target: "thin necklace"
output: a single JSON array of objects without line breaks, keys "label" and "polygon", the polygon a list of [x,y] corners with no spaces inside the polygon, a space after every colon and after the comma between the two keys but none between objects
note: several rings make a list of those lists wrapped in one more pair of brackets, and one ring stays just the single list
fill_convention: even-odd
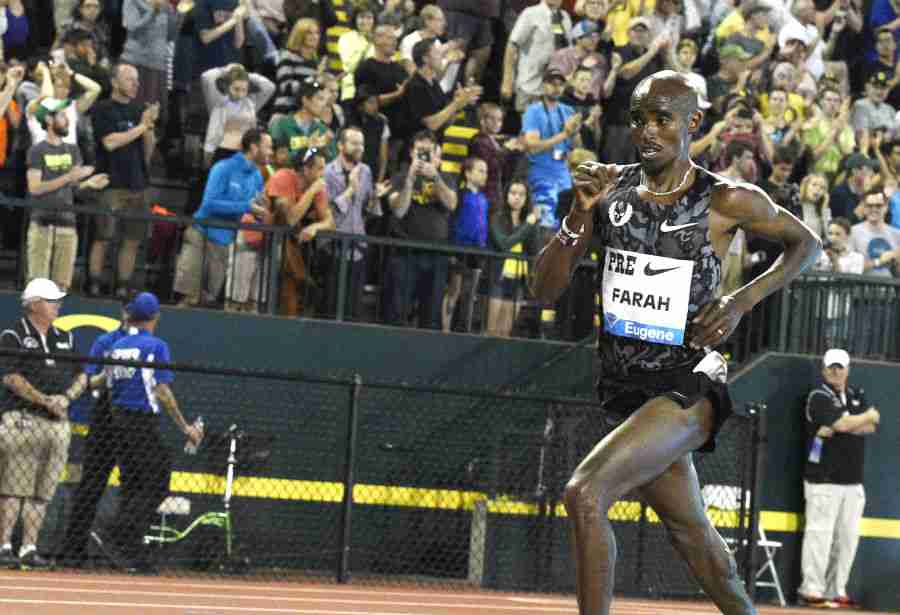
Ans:
[{"label": "thin necklace", "polygon": [[687,181],[690,171],[696,166],[691,159],[689,161],[690,165],[687,169],[679,185],[675,189],[665,192],[656,192],[650,189],[647,185],[647,179],[643,167],[641,170],[641,183],[639,187],[641,187],[648,192],[651,196],[660,197],[668,196],[677,193],[683,188]]}]

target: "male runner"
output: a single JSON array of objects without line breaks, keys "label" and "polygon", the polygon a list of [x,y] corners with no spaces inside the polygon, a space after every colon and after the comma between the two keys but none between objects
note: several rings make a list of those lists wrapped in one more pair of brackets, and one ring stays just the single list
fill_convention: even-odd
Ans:
[{"label": "male runner", "polygon": [[[755,612],[726,545],[706,517],[691,453],[695,450],[713,450],[715,435],[731,411],[722,356],[707,350],[726,341],[746,311],[789,282],[814,261],[821,243],[814,233],[755,186],[734,182],[698,167],[689,158],[689,144],[702,119],[695,92],[682,74],[663,70],[644,79],[633,91],[630,108],[632,140],[639,149],[641,163],[623,166],[586,163],[575,172],[576,205],[537,260],[534,291],[539,300],[551,304],[566,287],[573,270],[597,232],[605,247],[602,287],[605,332],[597,342],[602,374],[598,386],[608,419],[620,423],[577,467],[565,490],[565,505],[571,522],[577,574],[577,595],[581,615],[608,615],[611,605],[616,546],[607,512],[612,503],[635,488],[665,523],[672,541],[712,600],[726,615],[747,615]],[[769,270],[732,294],[716,298],[723,260],[737,228],[783,243],[784,253]]]}]

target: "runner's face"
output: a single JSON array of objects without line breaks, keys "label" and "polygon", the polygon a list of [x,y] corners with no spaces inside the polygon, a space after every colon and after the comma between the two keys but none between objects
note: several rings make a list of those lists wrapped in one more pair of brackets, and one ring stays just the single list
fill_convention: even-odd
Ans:
[{"label": "runner's face", "polygon": [[630,108],[632,141],[638,149],[643,168],[649,175],[655,175],[667,167],[685,151],[690,132],[694,131],[703,115],[696,111],[689,117],[685,117],[685,105],[684,98],[686,87],[681,83],[659,79],[642,83],[635,91]]}]

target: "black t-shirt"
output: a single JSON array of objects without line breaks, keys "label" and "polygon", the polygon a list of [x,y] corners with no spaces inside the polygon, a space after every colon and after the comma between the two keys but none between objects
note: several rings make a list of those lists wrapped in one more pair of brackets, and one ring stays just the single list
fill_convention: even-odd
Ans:
[{"label": "black t-shirt", "polygon": [[424,79],[420,74],[416,73],[409,82],[404,99],[406,106],[406,112],[403,123],[396,125],[399,137],[408,138],[417,132],[427,128],[423,122],[424,118],[438,113],[448,105],[450,100],[440,86],[437,79],[433,79],[431,83]]},{"label": "black t-shirt", "polygon": [[[449,229],[450,211],[437,196],[436,191],[435,181],[421,177],[416,179],[410,200],[409,209],[403,218],[393,217],[389,234],[400,238],[447,242],[449,237]],[[391,193],[398,193],[402,191],[409,171],[409,164],[402,166],[392,178],[392,186]],[[453,186],[452,180],[442,173],[443,182],[448,186]]]},{"label": "black t-shirt", "polygon": [[[367,58],[360,63],[355,73],[355,84],[358,90],[364,84],[370,84],[378,95],[393,93],[408,78],[408,74],[401,64],[394,62],[382,62],[372,58]],[[402,117],[406,110],[403,96],[392,103],[382,106],[380,110],[388,119],[392,130],[404,122]]]},{"label": "black t-shirt", "polygon": [[829,207],[833,218],[840,217],[846,217],[852,224],[856,224],[862,221],[854,212],[860,201],[860,197],[852,191],[846,181],[834,187],[829,198]]},{"label": "black t-shirt", "polygon": [[[646,77],[665,68],[658,52],[632,79],[626,79],[620,76],[617,79],[612,94],[605,107],[605,123],[620,126],[627,126],[629,122],[629,113],[631,94],[638,83]],[[628,44],[622,47],[618,47],[614,50],[621,56],[623,66],[643,55],[644,51],[634,45]]]},{"label": "black t-shirt", "polygon": [[811,392],[807,398],[806,415],[806,461],[804,479],[812,483],[851,484],[859,484],[863,483],[864,459],[864,436],[836,432],[829,438],[822,438],[821,450],[818,462],[813,461],[814,457],[811,453],[816,434],[821,426],[830,427],[845,414],[859,415],[865,412],[869,407],[862,389],[847,386],[846,403],[826,383]]},{"label": "black t-shirt", "polygon": [[[3,376],[17,374],[25,378],[32,386],[45,395],[63,394],[79,370],[77,363],[50,359],[38,360],[30,360],[24,357],[7,357],[0,357],[0,372]],[[0,332],[0,348],[12,350],[21,350],[37,353],[74,353],[73,335],[51,326],[48,331],[45,340],[26,317],[22,317],[15,325]],[[4,387],[0,397],[0,411],[25,410],[49,418],[55,418],[42,406],[31,404],[13,394],[8,388]]]},{"label": "black t-shirt", "polygon": [[97,148],[97,172],[109,174],[109,188],[126,189],[136,191],[145,189],[149,182],[144,153],[144,137],[139,137],[126,145],[109,152],[103,145],[103,138],[110,134],[127,132],[139,124],[141,120],[142,110],[136,103],[124,104],[111,99],[97,102],[93,115],[93,125]]},{"label": "black t-shirt", "polygon": [[[865,85],[869,80],[872,75],[882,72],[890,79],[895,74],[895,67],[883,63],[879,60],[865,62],[859,69],[861,70],[851,71],[851,87],[854,92],[865,93]],[[885,102],[895,108],[900,108],[900,85],[895,85],[889,92]]]},{"label": "black t-shirt", "polygon": [[[602,104],[593,94],[589,94],[584,100],[575,97],[574,92],[571,88],[567,88],[558,101],[571,107],[575,112],[581,114],[583,122],[580,133],[583,148],[592,151],[598,151],[601,144],[595,141],[593,127],[588,124],[588,119],[594,107]],[[601,115],[601,123],[604,121]]]}]

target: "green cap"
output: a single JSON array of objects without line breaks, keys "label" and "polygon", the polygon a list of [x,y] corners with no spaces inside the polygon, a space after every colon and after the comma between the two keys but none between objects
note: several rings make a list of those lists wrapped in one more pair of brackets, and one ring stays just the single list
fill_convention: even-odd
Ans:
[{"label": "green cap", "polygon": [[727,44],[720,48],[718,54],[720,59],[733,58],[744,61],[749,60],[752,56],[744,48],[737,44]]},{"label": "green cap", "polygon": [[44,98],[39,104],[37,109],[34,113],[34,117],[40,124],[44,124],[44,119],[48,116],[56,113],[67,108],[71,103],[69,99]]}]

